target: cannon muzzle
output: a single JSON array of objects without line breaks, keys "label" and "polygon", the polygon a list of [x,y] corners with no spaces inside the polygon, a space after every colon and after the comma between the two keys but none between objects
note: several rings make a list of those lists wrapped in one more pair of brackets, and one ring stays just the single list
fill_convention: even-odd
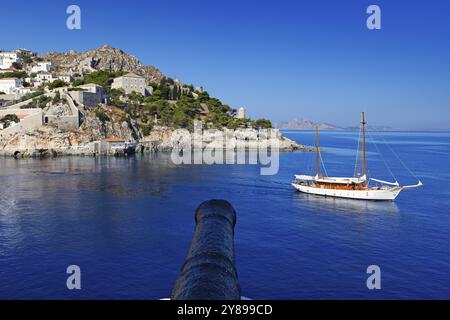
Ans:
[{"label": "cannon muzzle", "polygon": [[196,223],[195,232],[188,255],[181,269],[181,273],[178,278],[172,292],[171,300],[241,300],[241,291],[239,283],[235,264],[234,243],[234,228],[236,221],[236,212],[229,202],[222,200],[211,200],[201,204],[197,209],[195,215],[195,219]]}]

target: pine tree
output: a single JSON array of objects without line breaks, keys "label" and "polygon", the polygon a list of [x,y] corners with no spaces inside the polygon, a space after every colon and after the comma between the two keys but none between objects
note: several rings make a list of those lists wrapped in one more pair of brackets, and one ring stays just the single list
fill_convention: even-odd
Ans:
[{"label": "pine tree", "polygon": [[172,100],[178,100],[178,86],[176,85],[173,86],[172,95]]}]

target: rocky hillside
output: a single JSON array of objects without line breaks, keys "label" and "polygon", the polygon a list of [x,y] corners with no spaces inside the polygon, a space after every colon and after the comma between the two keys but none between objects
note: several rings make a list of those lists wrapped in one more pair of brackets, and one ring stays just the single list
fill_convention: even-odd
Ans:
[{"label": "rocky hillside", "polygon": [[[77,153],[77,149],[69,150],[72,148],[86,147],[90,142],[100,140],[106,137],[120,137],[129,141],[134,141],[142,138],[142,134],[133,120],[126,116],[125,112],[116,108],[101,105],[94,110],[83,110],[84,114],[84,122],[78,130],[65,130],[59,129],[54,126],[43,126],[38,129],[27,130],[16,134],[6,140],[0,138],[0,155],[13,155],[18,151],[28,153],[33,155],[41,150],[51,150],[53,149],[61,151],[67,149],[68,154],[69,152]],[[98,115],[99,110],[108,115],[107,121],[101,120]],[[52,108],[59,111],[60,105]]]},{"label": "rocky hillside", "polygon": [[81,53],[71,51],[64,53],[51,52],[44,55],[43,60],[52,62],[56,69],[57,73],[62,74],[69,74],[71,75],[78,74],[82,75],[97,70],[105,70],[111,72],[123,71],[130,72],[143,76],[149,81],[158,82],[165,76],[160,70],[153,66],[144,66],[136,57],[132,56],[121,50],[106,45],[96,49]]}]

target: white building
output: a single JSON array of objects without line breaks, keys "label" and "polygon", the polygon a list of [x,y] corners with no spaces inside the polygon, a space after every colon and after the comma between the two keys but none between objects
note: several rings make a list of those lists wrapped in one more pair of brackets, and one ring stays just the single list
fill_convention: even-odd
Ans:
[{"label": "white building", "polygon": [[118,138],[114,137],[109,137],[111,138],[106,138],[100,141],[99,146],[93,148],[98,150],[95,151],[104,154],[114,154],[117,152],[124,152],[127,147],[127,143],[125,139]]},{"label": "white building", "polygon": [[14,78],[2,78],[4,79],[0,79],[0,92],[2,92],[6,94],[12,94],[17,93],[20,88],[22,88],[22,82],[20,79]]},{"label": "white building", "polygon": [[246,111],[244,107],[242,107],[238,109],[237,118],[240,119],[245,119],[246,117]]},{"label": "white building", "polygon": [[7,69],[12,67],[13,63],[19,62],[19,54],[16,52],[8,52],[4,51],[6,52],[0,52],[0,69]]},{"label": "white building", "polygon": [[103,94],[104,90],[102,86],[92,83],[88,83],[90,84],[86,84],[78,86],[77,88],[83,89],[83,91],[93,93],[99,94]]},{"label": "white building", "polygon": [[33,88],[27,87],[21,87],[23,88],[19,88],[17,91],[18,94],[23,95],[29,94],[34,92],[35,90]]},{"label": "white building", "polygon": [[52,74],[48,73],[40,73],[38,74],[37,74],[35,79],[36,81],[37,82],[41,84],[43,83],[47,83],[52,82],[58,79],[54,78]]},{"label": "white building", "polygon": [[36,82],[34,78],[29,77],[25,77],[27,78],[23,78],[25,79],[23,80],[32,86],[34,86],[35,81]]},{"label": "white building", "polygon": [[20,59],[23,56],[27,55],[28,56],[36,56],[37,54],[25,48],[18,48],[20,49],[16,49],[15,52],[18,53]]},{"label": "white building", "polygon": [[45,73],[49,72],[52,68],[52,63],[50,62],[38,62],[37,64],[32,67],[31,71],[32,73],[45,72]]},{"label": "white building", "polygon": [[56,78],[60,80],[61,80],[67,83],[71,83],[72,77],[69,75],[61,75]]},{"label": "white building", "polygon": [[133,91],[142,94],[142,95],[151,94],[151,89],[147,87],[146,80],[145,78],[132,73],[128,74],[114,79],[114,80],[111,86],[112,89],[123,89],[126,94],[132,93]]}]

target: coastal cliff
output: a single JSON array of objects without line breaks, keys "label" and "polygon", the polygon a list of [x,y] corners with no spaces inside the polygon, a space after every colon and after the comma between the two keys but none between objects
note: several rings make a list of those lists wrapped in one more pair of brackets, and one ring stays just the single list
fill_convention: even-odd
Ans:
[{"label": "coastal cliff", "polygon": [[[29,130],[16,134],[6,141],[0,140],[0,156],[13,156],[17,158],[28,157],[67,156],[89,156],[93,155],[92,143],[110,136],[123,136],[128,141],[136,143],[137,150],[144,153],[161,152],[169,152],[175,149],[180,151],[197,148],[203,149],[213,147],[217,149],[222,149],[236,148],[214,142],[214,135],[205,134],[201,141],[201,146],[196,142],[182,135],[173,135],[176,129],[163,126],[157,126],[146,136],[134,125],[130,126],[128,122],[104,124],[94,118],[89,117],[79,130],[62,130],[55,127],[45,126],[35,130]],[[262,146],[266,146],[270,140],[262,139],[254,129],[243,129],[238,133],[250,138],[246,140],[245,145],[246,150],[257,150]],[[298,150],[309,151],[308,148],[278,134],[276,144],[280,151],[287,152]],[[137,141],[136,136],[140,137]]]}]

